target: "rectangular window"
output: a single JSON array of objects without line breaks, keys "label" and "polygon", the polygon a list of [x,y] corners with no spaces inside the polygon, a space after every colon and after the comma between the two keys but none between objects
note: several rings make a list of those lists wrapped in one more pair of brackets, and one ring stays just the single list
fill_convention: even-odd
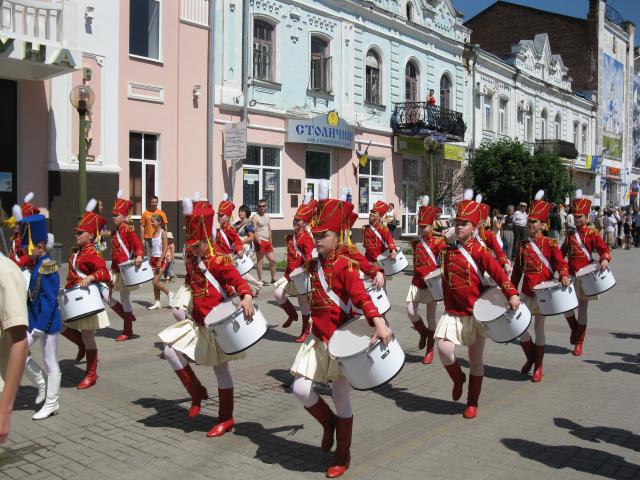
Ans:
[{"label": "rectangular window", "polygon": [[153,59],[160,60],[161,22],[161,9],[160,0],[130,0],[129,50],[130,54]]},{"label": "rectangular window", "polygon": [[499,134],[507,134],[507,127],[508,129],[507,120],[507,109],[508,103],[506,99],[500,99],[499,106]]},{"label": "rectangular window", "polygon": [[243,175],[243,202],[253,212],[257,211],[257,204],[260,199],[266,199],[268,213],[277,215],[281,215],[281,150],[277,148],[251,145],[247,147],[247,157],[244,162]]},{"label": "rectangular window", "polygon": [[584,154],[588,154],[587,147],[587,133],[588,133],[586,125],[583,125],[582,130],[582,151],[580,151]]},{"label": "rectangular window", "polygon": [[129,137],[129,192],[130,199],[133,203],[132,215],[139,216],[147,207],[147,203],[151,196],[157,195],[157,172],[158,150],[158,135],[135,132],[130,132]]},{"label": "rectangular window", "polygon": [[533,140],[533,125],[532,116],[530,112],[527,112],[525,115],[526,137],[527,141],[532,142]]},{"label": "rectangular window", "polygon": [[253,51],[253,76],[258,79],[270,81],[274,80],[273,70],[274,52],[274,27],[267,22],[256,20],[254,24]]},{"label": "rectangular window", "polygon": [[485,131],[486,130],[493,131],[492,120],[492,103],[493,97],[488,95],[484,97],[484,123],[483,127]]},{"label": "rectangular window", "polygon": [[580,147],[579,140],[579,123],[575,121],[574,125],[573,136],[573,140],[574,146],[578,151]]},{"label": "rectangular window", "polygon": [[316,37],[312,37],[311,42],[311,60],[310,83],[310,90],[329,93],[332,89],[331,82],[332,59],[329,55],[329,43],[320,38]]},{"label": "rectangular window", "polygon": [[370,158],[365,167],[359,166],[359,197],[358,212],[362,214],[368,213],[376,201],[384,198],[384,159]]}]

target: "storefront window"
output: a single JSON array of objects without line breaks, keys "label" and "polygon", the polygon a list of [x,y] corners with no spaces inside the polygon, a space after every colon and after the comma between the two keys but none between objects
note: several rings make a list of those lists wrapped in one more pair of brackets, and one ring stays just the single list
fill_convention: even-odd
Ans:
[{"label": "storefront window", "polygon": [[359,166],[359,205],[358,209],[359,213],[368,213],[377,200],[384,200],[384,159],[370,158],[365,167]]},{"label": "storefront window", "polygon": [[132,215],[139,216],[147,207],[147,203],[152,196],[157,195],[157,178],[158,142],[158,135],[135,132],[130,132],[129,149],[129,198],[133,202]]},{"label": "storefront window", "polygon": [[252,211],[257,211],[257,205],[259,199],[266,199],[268,213],[277,215],[281,214],[281,172],[280,149],[278,148],[257,146],[247,146],[247,157],[244,162],[243,175],[243,202]]}]

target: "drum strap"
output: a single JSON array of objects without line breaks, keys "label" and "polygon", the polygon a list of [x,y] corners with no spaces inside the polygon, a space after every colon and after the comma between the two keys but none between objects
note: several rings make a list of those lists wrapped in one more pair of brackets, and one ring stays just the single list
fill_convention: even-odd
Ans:
[{"label": "drum strap", "polygon": [[303,262],[306,262],[306,258],[304,254],[300,251],[297,245],[296,238],[296,234],[294,233],[292,241],[294,248],[294,249],[298,255],[302,258]]},{"label": "drum strap", "polygon": [[209,283],[222,295],[223,299],[227,299],[227,296],[224,290],[220,285],[213,275],[209,272],[207,268],[200,258],[198,265],[201,271]]},{"label": "drum strap", "polygon": [[578,244],[587,258],[588,258],[590,262],[592,259],[591,255],[584,245],[578,232],[575,232],[574,235]]},{"label": "drum strap", "polygon": [[73,256],[72,265],[74,270],[78,275],[81,279],[83,279],[87,277],[87,276],[80,271],[76,266],[76,263],[79,252]]},{"label": "drum strap", "polygon": [[323,289],[327,295],[335,304],[339,306],[344,313],[351,316],[351,311],[353,306],[351,301],[346,305],[335,292],[329,288],[321,264],[320,260],[317,260],[317,271],[320,283]]},{"label": "drum strap", "polygon": [[469,263],[476,273],[482,285],[485,285],[485,281],[483,275],[481,275],[477,265],[476,263],[468,251],[461,245],[457,245],[458,250],[461,252],[467,261]]},{"label": "drum strap", "polygon": [[498,243],[500,247],[500,248],[504,249],[504,245],[503,241],[501,237],[501,233],[499,231],[496,235],[496,238]]},{"label": "drum strap", "polygon": [[130,252],[129,250],[122,239],[118,230],[116,230],[116,237],[118,241],[118,242],[126,255],[129,260],[130,258]]},{"label": "drum strap", "polygon": [[531,239],[529,239],[529,244],[543,264],[544,264],[552,275],[554,271],[551,266],[549,262],[545,256],[542,253],[535,242]]},{"label": "drum strap", "polygon": [[483,247],[488,248],[486,244],[482,239],[477,230],[474,235],[476,239]]},{"label": "drum strap", "polygon": [[221,227],[220,230],[219,230],[225,242],[229,248],[230,249],[232,249],[232,247],[229,240],[224,231]]},{"label": "drum strap", "polygon": [[369,225],[369,228],[376,236],[381,242],[386,250],[387,248],[388,250],[388,246],[387,244],[376,228],[375,228],[371,225]]},{"label": "drum strap", "polygon": [[438,263],[433,252],[429,246],[424,240],[425,239],[421,239],[421,243],[424,248],[436,267],[438,264]]}]

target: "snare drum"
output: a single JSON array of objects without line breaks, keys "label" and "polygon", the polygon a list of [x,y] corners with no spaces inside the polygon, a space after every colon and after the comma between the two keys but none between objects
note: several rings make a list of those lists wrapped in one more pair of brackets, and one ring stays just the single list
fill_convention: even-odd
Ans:
[{"label": "snare drum", "polygon": [[135,267],[135,261],[131,260],[118,264],[124,285],[128,287],[139,285],[153,280],[154,274],[153,268],[152,268],[148,257],[144,257],[139,269]]},{"label": "snare drum", "polygon": [[396,249],[396,256],[395,260],[391,260],[387,253],[378,256],[378,261],[384,269],[385,275],[389,276],[394,275],[401,272],[408,267],[408,261],[400,248]]},{"label": "snare drum", "polygon": [[442,285],[442,273],[440,268],[436,268],[435,270],[431,272],[424,278],[424,282],[425,282],[434,301],[441,301],[444,297]]},{"label": "snare drum", "polygon": [[292,271],[289,275],[290,280],[292,281],[299,295],[303,295],[307,294],[311,292],[311,280],[310,276],[303,267],[298,267]]},{"label": "snare drum", "polygon": [[391,307],[388,297],[384,288],[378,288],[373,284],[371,280],[365,278],[364,282],[365,289],[370,296],[378,311],[382,315],[389,311]]},{"label": "snare drum", "polygon": [[245,254],[240,257],[235,257],[235,267],[238,271],[241,276],[245,275],[255,266],[249,255],[245,253]]},{"label": "snare drum", "polygon": [[86,317],[103,312],[105,308],[98,286],[95,284],[90,284],[88,288],[84,288],[79,285],[69,289],[65,289],[59,296],[58,301],[61,313],[62,321],[67,323],[79,320]]},{"label": "snare drum", "polygon": [[600,265],[597,263],[592,263],[579,270],[576,274],[576,282],[580,287],[585,296],[596,296],[609,290],[615,286],[616,282],[611,270],[608,268],[603,271],[600,270]]},{"label": "snare drum", "polygon": [[559,282],[555,280],[550,280],[536,285],[533,289],[540,314],[547,316],[558,315],[574,309],[578,306],[578,300],[574,284],[565,287]]},{"label": "snare drum", "polygon": [[405,355],[398,341],[394,336],[388,345],[384,346],[380,340],[370,346],[370,338],[375,334],[375,329],[369,325],[365,317],[358,317],[347,322],[335,331],[328,343],[328,352],[336,361],[340,367],[342,372],[354,389],[361,390],[372,389],[390,381],[401,371],[405,361]]},{"label": "snare drum", "polygon": [[253,318],[245,319],[243,311],[238,308],[240,300],[237,296],[227,299],[217,306],[212,309],[205,319],[204,324],[212,330],[216,340],[224,352],[228,355],[236,354],[248,349],[262,339],[267,332],[268,328],[268,324],[264,316],[258,306],[254,303],[255,312]]},{"label": "snare drum", "polygon": [[531,320],[531,313],[526,305],[522,303],[517,311],[510,310],[504,295],[499,287],[495,287],[487,290],[478,298],[474,305],[473,312],[474,317],[483,325],[487,336],[496,342],[501,343],[507,343],[519,337],[526,331],[530,324]]}]

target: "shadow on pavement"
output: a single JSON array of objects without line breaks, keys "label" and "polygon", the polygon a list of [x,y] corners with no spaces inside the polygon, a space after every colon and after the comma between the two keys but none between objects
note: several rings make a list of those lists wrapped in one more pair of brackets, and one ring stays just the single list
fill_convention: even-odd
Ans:
[{"label": "shadow on pavement", "polygon": [[511,438],[504,438],[500,442],[509,449],[518,453],[521,457],[536,461],[554,469],[571,469],[581,472],[589,473],[616,480],[620,479],[637,478],[640,473],[640,466],[626,461],[623,457],[600,450],[569,445],[547,445],[527,440]]},{"label": "shadow on pavement", "polygon": [[610,372],[614,370],[624,371],[625,372],[640,375],[640,354],[631,354],[616,352],[608,352],[605,354],[612,356],[618,356],[623,361],[619,362],[605,362],[597,360],[585,360],[585,362],[597,366],[602,372]]},{"label": "shadow on pavement", "polygon": [[[279,342],[290,343],[296,345],[294,341],[298,337],[295,335],[289,334],[276,329],[271,325],[267,332],[263,338],[269,340]],[[302,327],[296,327],[296,325],[301,325],[301,322],[294,322],[291,327],[289,327],[290,330],[297,329]]]},{"label": "shadow on pavement", "polygon": [[[509,369],[488,365],[485,364],[484,369],[485,373],[484,376],[488,378],[522,382],[526,381],[530,381],[529,375],[520,373],[520,369],[525,360],[523,355],[522,361],[515,365],[514,365],[513,369]],[[458,358],[460,365],[466,368],[469,368],[469,364],[466,359]]]},{"label": "shadow on pavement", "polygon": [[569,354],[574,350],[564,347],[555,345],[551,345],[547,344],[546,346],[545,344],[545,354],[555,354],[564,355]]},{"label": "shadow on pavement", "polygon": [[[66,359],[59,361],[59,363],[62,374],[61,383],[61,388],[75,388],[85,376],[86,370],[85,360],[81,361],[81,363],[76,363],[74,359]],[[100,369],[98,366],[98,375],[100,375]]]},{"label": "shadow on pavement", "polygon": [[[95,337],[107,338],[115,340],[122,332],[121,328],[118,330],[108,327],[107,328],[103,328],[95,331]],[[140,337],[140,336],[134,333],[130,340],[136,339]],[[134,327],[135,329],[135,322]]]},{"label": "shadow on pavement", "polygon": [[639,339],[640,341],[640,334],[627,333],[623,332],[610,332],[610,336],[611,335],[618,339]]},{"label": "shadow on pavement", "polygon": [[[283,390],[288,393],[291,393],[291,388],[294,378],[291,374],[289,370],[281,369],[273,369],[266,373],[266,375],[271,377],[280,382],[281,382]],[[331,390],[329,385],[317,383],[314,383],[314,388],[315,392],[319,395],[327,395],[331,396]]]},{"label": "shadow on pavement", "polygon": [[[319,447],[280,437],[275,433],[282,432],[288,432],[287,436],[293,437],[299,429],[303,429],[304,425],[291,425],[266,429],[259,423],[253,422],[244,422],[235,425],[235,434],[246,437],[258,447],[254,457],[266,464],[278,464],[287,470],[301,472],[324,472],[331,462],[331,454],[322,452]],[[322,431],[321,425],[317,424],[318,443],[320,442]],[[310,416],[309,423],[314,421]]]},{"label": "shadow on pavement", "polygon": [[3,447],[4,451],[0,452],[0,470],[1,470],[10,465],[19,462],[23,460],[23,456],[25,456],[33,453],[44,448],[46,448],[39,445],[34,444],[15,449],[11,449],[7,447]]},{"label": "shadow on pavement", "polygon": [[559,427],[569,430],[570,434],[580,439],[594,443],[604,442],[627,448],[640,453],[640,436],[633,433],[629,430],[602,426],[586,427],[564,418],[554,418],[554,424]]},{"label": "shadow on pavement", "polygon": [[[138,405],[146,409],[155,409],[156,413],[136,421],[148,427],[173,428],[180,430],[186,433],[193,432],[208,432],[215,423],[217,419],[201,412],[197,417],[190,419],[187,414],[189,410],[179,404],[188,404],[190,398],[171,400],[156,398],[141,398],[132,402],[133,404]],[[207,400],[203,401],[203,405]]]},{"label": "shadow on pavement", "polygon": [[460,414],[464,411],[465,407],[464,403],[421,396],[413,393],[409,392],[407,388],[400,388],[394,387],[388,383],[380,387],[371,390],[372,392],[383,396],[395,402],[397,406],[406,411],[413,412],[427,412],[435,414],[448,415]]}]

